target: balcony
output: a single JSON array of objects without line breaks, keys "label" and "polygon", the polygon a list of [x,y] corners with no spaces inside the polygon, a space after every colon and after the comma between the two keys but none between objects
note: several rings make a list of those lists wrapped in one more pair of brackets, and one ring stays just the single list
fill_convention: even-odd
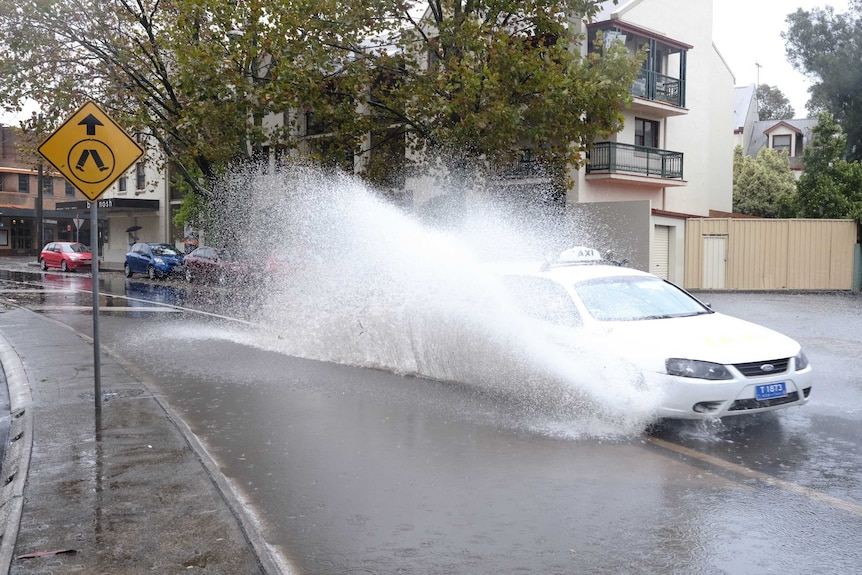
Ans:
[{"label": "balcony", "polygon": [[683,80],[641,68],[637,79],[633,84],[631,90],[632,95],[646,99],[658,101],[678,107],[684,107],[684,100],[683,96],[685,92]]},{"label": "balcony", "polygon": [[500,179],[511,179],[518,180],[544,178],[547,174],[540,164],[529,152],[529,150],[523,150],[516,160],[510,164],[505,166],[501,166],[496,169],[495,176]]},{"label": "balcony", "polygon": [[588,179],[624,180],[636,183],[661,187],[687,185],[683,179],[683,153],[616,142],[598,142],[591,147],[588,157],[589,161],[586,168]]},{"label": "balcony", "polygon": [[632,56],[645,48],[646,57],[638,77],[632,85],[630,93],[634,96],[631,108],[637,112],[648,112],[665,117],[687,114],[686,101],[687,55],[692,46],[618,19],[613,19],[608,21],[589,24],[590,44],[594,42],[599,32],[603,34],[604,43],[600,49],[606,49],[612,42],[622,42]]}]

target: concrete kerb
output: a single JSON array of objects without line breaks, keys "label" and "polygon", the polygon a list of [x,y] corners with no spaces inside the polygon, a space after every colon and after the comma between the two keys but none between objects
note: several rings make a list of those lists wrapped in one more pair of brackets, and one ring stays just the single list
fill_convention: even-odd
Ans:
[{"label": "concrete kerb", "polygon": [[9,442],[1,469],[3,485],[0,495],[0,572],[8,573],[11,567],[23,508],[23,495],[31,458],[33,438],[33,419],[31,407],[32,399],[28,378],[22,362],[12,346],[4,336],[0,334],[0,366],[3,370],[9,392],[11,419]]},{"label": "concrete kerb", "polygon": [[216,462],[186,423],[164,399],[162,395],[154,390],[155,385],[136,367],[102,347],[102,352],[107,354],[130,373],[143,383],[151,392],[153,399],[157,402],[173,425],[178,429],[192,449],[211,481],[238,522],[247,540],[252,547],[265,573],[275,575],[291,575],[292,571],[280,558],[278,551],[268,544],[262,534],[259,524],[244,511],[245,502],[241,495],[221,472]]}]

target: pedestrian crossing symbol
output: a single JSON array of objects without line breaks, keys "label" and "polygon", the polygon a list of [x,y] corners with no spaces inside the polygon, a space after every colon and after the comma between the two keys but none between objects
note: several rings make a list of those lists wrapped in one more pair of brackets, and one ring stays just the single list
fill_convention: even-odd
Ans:
[{"label": "pedestrian crossing symbol", "polygon": [[95,200],[144,154],[144,150],[115,122],[94,102],[88,102],[72,115],[39,146],[38,151],[78,189],[91,200]]}]

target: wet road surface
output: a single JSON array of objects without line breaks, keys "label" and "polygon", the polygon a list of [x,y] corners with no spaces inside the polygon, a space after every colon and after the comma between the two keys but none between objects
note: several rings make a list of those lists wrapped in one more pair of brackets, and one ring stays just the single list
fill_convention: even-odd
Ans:
[{"label": "wet road surface", "polygon": [[[776,328],[801,341],[818,375],[810,404],[775,414],[712,424],[670,423],[650,432],[628,436],[602,432],[586,436],[567,433],[566,422],[545,420],[526,406],[472,388],[286,356],[251,345],[248,325],[182,311],[152,312],[145,301],[203,307],[213,314],[230,296],[219,290],[191,292],[146,280],[125,281],[121,276],[108,278],[103,292],[117,295],[101,319],[103,344],[147,373],[206,445],[262,523],[271,544],[301,573],[850,573],[862,563],[857,537],[862,523],[862,372],[862,301],[857,294],[700,294],[717,310]],[[88,333],[87,293],[74,295],[65,284],[86,278],[48,280],[56,290],[20,301]],[[134,300],[123,299],[130,285]]]}]

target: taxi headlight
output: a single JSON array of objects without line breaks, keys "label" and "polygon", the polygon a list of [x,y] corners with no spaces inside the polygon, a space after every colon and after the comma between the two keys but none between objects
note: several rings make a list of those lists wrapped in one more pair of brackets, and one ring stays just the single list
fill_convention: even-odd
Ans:
[{"label": "taxi headlight", "polygon": [[159,265],[164,265],[165,263],[164,259],[161,257],[155,257],[154,260],[155,263]]},{"label": "taxi headlight", "polygon": [[732,375],[723,365],[715,363],[696,360],[692,360],[675,358],[666,359],[666,366],[668,374],[682,377],[703,379],[710,380],[721,380],[732,379]]},{"label": "taxi headlight", "polygon": [[796,371],[800,371],[809,366],[809,362],[806,356],[801,349],[800,352],[794,357],[795,367]]}]

